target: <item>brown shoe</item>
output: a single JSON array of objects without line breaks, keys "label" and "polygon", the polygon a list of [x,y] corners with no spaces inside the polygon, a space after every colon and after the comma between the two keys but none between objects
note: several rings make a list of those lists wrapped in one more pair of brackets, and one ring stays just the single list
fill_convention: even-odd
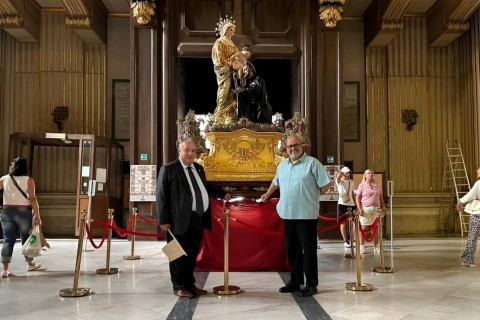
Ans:
[{"label": "brown shoe", "polygon": [[191,291],[194,292],[196,296],[204,295],[208,293],[206,290],[200,289],[195,287],[195,289]]},{"label": "brown shoe", "polygon": [[194,296],[195,295],[191,292],[185,289],[175,290],[174,288],[173,293],[175,295],[184,298],[193,298]]}]

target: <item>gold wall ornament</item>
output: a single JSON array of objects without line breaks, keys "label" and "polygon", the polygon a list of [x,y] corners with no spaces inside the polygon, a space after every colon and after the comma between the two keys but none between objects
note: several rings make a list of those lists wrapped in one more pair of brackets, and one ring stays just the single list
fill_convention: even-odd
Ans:
[{"label": "gold wall ornament", "polygon": [[416,125],[417,121],[417,119],[419,116],[416,111],[417,110],[411,109],[403,109],[402,112],[402,122],[405,123],[406,128],[409,132],[410,131],[412,130],[414,125]]},{"label": "gold wall ornament", "polygon": [[64,127],[63,125],[69,118],[69,110],[67,106],[55,106],[51,114],[53,122],[57,125],[58,130],[62,131]]},{"label": "gold wall ornament", "polygon": [[133,16],[136,18],[137,23],[141,25],[145,25],[149,23],[154,15],[155,15],[155,1],[153,0],[130,0],[130,8],[131,6]]},{"label": "gold wall ornament", "polygon": [[271,181],[275,175],[277,166],[283,158],[276,155],[275,150],[279,140],[283,134],[279,132],[257,132],[246,128],[242,128],[238,130],[223,132],[218,131],[205,133],[211,145],[209,154],[197,160],[204,166],[206,173],[207,181]]},{"label": "gold wall ornament", "polygon": [[342,20],[343,7],[345,3],[345,0],[318,0],[319,6],[319,17],[324,23],[326,27],[331,28],[335,27],[338,21]]},{"label": "gold wall ornament", "polygon": [[196,120],[195,114],[193,110],[189,110],[189,112],[185,116],[185,120],[177,120],[177,125],[181,125],[181,133],[180,138],[177,142],[177,147],[181,139],[187,138],[191,138],[195,142],[197,149],[197,155],[199,156],[203,154],[208,152],[205,139],[200,132],[200,121],[204,120]]},{"label": "gold wall ornament", "polygon": [[308,128],[309,124],[306,118],[301,115],[300,113],[296,112],[293,117],[285,122],[285,130],[281,140],[281,142],[277,149],[277,154],[286,155],[286,148],[285,144],[288,136],[295,136],[299,138],[303,142],[305,151],[308,152],[310,148],[311,144],[310,139],[308,135]]}]

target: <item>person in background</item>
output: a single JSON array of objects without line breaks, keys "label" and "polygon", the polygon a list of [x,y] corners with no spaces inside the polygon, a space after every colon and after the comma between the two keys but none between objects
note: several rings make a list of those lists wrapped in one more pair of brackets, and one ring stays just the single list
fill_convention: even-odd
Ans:
[{"label": "person in background", "polygon": [[[184,298],[193,298],[207,293],[208,291],[195,287],[194,271],[202,237],[203,229],[212,230],[211,212],[204,168],[194,161],[197,156],[197,148],[195,142],[190,138],[185,138],[180,141],[178,148],[178,159],[162,166],[159,172],[156,189],[156,199],[158,223],[163,230],[172,232],[185,251],[185,255],[169,263],[170,272],[174,295]],[[173,237],[167,231],[167,242],[173,241]],[[224,197],[226,201],[230,200],[231,196],[227,193]]]},{"label": "person in background", "polygon": [[[465,249],[461,257],[461,262],[462,266],[476,267],[475,262],[475,256],[476,246],[480,228],[480,215],[472,214],[474,215],[470,215],[469,224],[469,229],[468,238]],[[469,192],[462,197],[457,204],[457,210],[461,212],[464,210],[464,206],[471,200],[480,200],[480,180],[477,180]],[[476,174],[477,172],[477,179],[480,179],[480,168],[478,168]]]},{"label": "person in background", "polygon": [[[355,194],[354,196],[355,186],[354,181],[350,179],[350,175],[351,171],[348,167],[343,167],[338,173],[335,180],[337,188],[339,195],[337,211],[337,217],[342,216],[349,212],[349,208],[352,212],[356,209],[355,202]],[[344,243],[344,248],[350,248],[351,245],[347,235],[347,222],[340,225],[340,230]],[[338,221],[343,221],[347,219],[347,216],[345,216]]]},{"label": "person in background", "polygon": [[[356,204],[359,211],[361,228],[365,232],[372,231],[372,226],[375,220],[378,215],[377,208],[381,208],[382,211],[386,211],[386,208],[383,197],[383,193],[380,186],[376,182],[374,178],[375,172],[368,168],[364,173],[362,181],[358,187],[356,194]],[[374,252],[379,254],[380,250],[377,245],[378,241],[378,235],[374,234]],[[360,236],[361,245],[360,250],[362,254],[366,253],[363,235],[357,235]]]},{"label": "person in background", "polygon": [[[9,268],[11,262],[14,246],[19,233],[22,246],[29,236],[29,232],[33,225],[41,225],[41,221],[39,211],[39,207],[35,192],[35,184],[33,179],[28,176],[28,171],[27,160],[21,157],[18,157],[12,161],[10,173],[0,178],[0,189],[3,189],[3,207],[1,217],[2,230],[4,239],[1,254],[1,261],[3,265],[2,278],[7,278],[12,275]],[[40,268],[42,264],[33,262],[33,258],[25,257],[27,264],[27,271],[33,271]]]},{"label": "person in background", "polygon": [[[294,292],[299,291],[300,297],[311,296],[317,292],[318,278],[317,245],[317,227],[319,207],[319,196],[329,188],[331,181],[322,164],[315,158],[307,155],[304,151],[304,143],[296,136],[287,136],[286,143],[288,158],[281,161],[277,168],[276,174],[267,192],[261,196],[261,200],[265,201],[272,195],[274,191],[280,188],[280,197],[277,207],[277,211],[284,223],[285,242],[288,262],[291,268],[290,279],[287,284],[278,290],[282,293]],[[299,287],[305,283],[304,288]],[[306,281],[304,283],[304,273]]]}]

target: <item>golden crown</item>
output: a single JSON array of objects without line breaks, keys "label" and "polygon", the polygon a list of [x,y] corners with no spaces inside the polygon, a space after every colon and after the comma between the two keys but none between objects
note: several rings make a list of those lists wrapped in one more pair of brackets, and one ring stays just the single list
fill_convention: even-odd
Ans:
[{"label": "golden crown", "polygon": [[217,37],[222,35],[221,33],[223,26],[227,24],[227,23],[235,25],[235,20],[233,20],[233,17],[228,17],[228,16],[224,18],[220,18],[219,22],[216,24],[217,26],[215,29]]}]

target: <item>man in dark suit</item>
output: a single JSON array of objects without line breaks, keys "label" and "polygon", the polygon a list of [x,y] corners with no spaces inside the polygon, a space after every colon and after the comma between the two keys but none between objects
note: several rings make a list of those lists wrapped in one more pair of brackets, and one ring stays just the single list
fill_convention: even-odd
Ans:
[{"label": "man in dark suit", "polygon": [[[175,236],[187,254],[169,263],[173,292],[178,297],[191,298],[208,292],[195,286],[194,270],[204,228],[210,231],[212,230],[211,211],[207,189],[205,170],[200,164],[194,162],[197,156],[197,150],[195,142],[189,138],[180,140],[178,149],[179,159],[162,166],[157,179],[156,196],[158,223],[164,231],[170,230]],[[173,238],[167,232],[167,241],[170,242]],[[225,194],[225,200],[230,200],[230,194]]]}]

